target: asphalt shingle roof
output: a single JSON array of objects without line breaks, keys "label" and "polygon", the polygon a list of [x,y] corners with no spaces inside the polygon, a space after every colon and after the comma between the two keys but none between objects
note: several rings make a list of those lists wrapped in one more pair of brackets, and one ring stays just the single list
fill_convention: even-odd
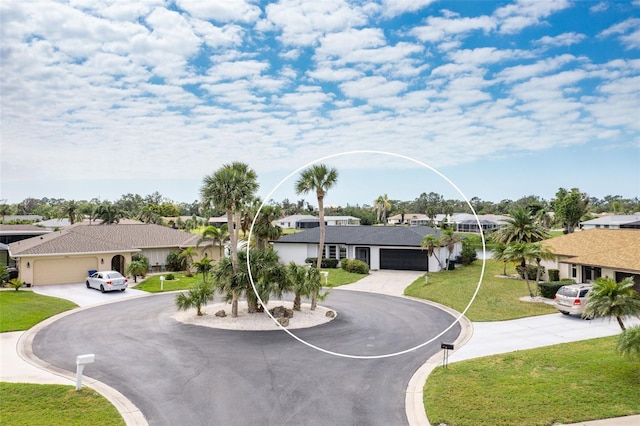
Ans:
[{"label": "asphalt shingle roof", "polygon": [[69,253],[87,253],[125,251],[137,251],[144,248],[181,247],[195,245],[198,236],[158,225],[148,224],[89,225],[83,224],[77,224],[65,229],[48,234],[24,240],[10,244],[10,252],[12,256],[65,254]]},{"label": "asphalt shingle roof", "polygon": [[[407,227],[405,226],[327,226],[325,230],[325,244],[365,245],[394,246],[419,247],[423,237],[429,234],[439,236],[440,232],[432,228],[424,226]],[[313,228],[302,232],[283,236],[275,242],[279,243],[319,243],[320,228]]]},{"label": "asphalt shingle roof", "polygon": [[543,244],[548,247],[553,254],[571,257],[567,260],[572,263],[604,267],[623,270],[640,271],[640,230],[632,229],[589,229],[545,240]]}]

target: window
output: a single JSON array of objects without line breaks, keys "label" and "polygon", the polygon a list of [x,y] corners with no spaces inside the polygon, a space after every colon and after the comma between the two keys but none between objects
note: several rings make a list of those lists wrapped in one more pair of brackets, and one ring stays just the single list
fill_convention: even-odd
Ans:
[{"label": "window", "polygon": [[339,258],[342,259],[346,258],[347,256],[347,247],[343,245],[341,246],[339,246]]},{"label": "window", "polygon": [[572,264],[571,267],[571,277],[573,278],[577,278],[577,266],[576,264]]}]

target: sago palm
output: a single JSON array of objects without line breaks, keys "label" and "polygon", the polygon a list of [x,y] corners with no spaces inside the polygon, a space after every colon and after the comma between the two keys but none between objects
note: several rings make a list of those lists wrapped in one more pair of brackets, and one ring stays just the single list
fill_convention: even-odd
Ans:
[{"label": "sago palm", "polygon": [[212,300],[213,300],[214,294],[213,288],[208,284],[203,282],[197,284],[185,294],[186,293],[181,293],[176,296],[175,303],[179,311],[180,310],[185,311],[192,308],[196,308],[198,316],[203,316],[202,307]]},{"label": "sago palm", "polygon": [[628,277],[619,282],[607,277],[601,277],[592,282],[593,288],[589,293],[583,315],[585,317],[614,317],[623,331],[626,329],[623,321],[623,317],[628,316],[640,317],[640,297],[633,287],[634,283],[632,278]]}]

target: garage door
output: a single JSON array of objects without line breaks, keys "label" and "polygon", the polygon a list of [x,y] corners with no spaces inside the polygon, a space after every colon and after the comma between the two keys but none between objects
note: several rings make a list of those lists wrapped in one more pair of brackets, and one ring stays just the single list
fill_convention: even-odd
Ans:
[{"label": "garage door", "polygon": [[401,270],[405,270],[428,271],[428,259],[426,251],[406,249],[380,249],[380,269]]},{"label": "garage door", "polygon": [[33,285],[59,284],[78,283],[84,282],[89,269],[97,269],[97,260],[95,257],[91,258],[87,257],[78,257],[80,258],[52,259],[40,259],[34,260],[33,264],[34,272]]}]

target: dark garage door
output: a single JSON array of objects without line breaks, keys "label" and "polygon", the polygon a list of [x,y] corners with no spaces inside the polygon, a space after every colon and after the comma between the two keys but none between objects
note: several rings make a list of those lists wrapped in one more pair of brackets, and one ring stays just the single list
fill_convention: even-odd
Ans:
[{"label": "dark garage door", "polygon": [[401,270],[405,270],[428,271],[428,260],[427,251],[406,249],[380,249],[380,269]]}]

